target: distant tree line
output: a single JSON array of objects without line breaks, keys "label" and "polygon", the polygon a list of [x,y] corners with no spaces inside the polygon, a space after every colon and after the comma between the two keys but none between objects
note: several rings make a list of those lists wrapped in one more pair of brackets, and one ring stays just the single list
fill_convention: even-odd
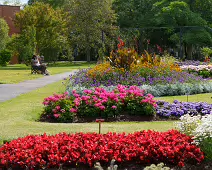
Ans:
[{"label": "distant tree line", "polygon": [[[45,61],[57,61],[58,59],[73,60],[85,60],[90,61],[98,58],[102,58],[109,53],[112,49],[116,48],[116,41],[119,36],[126,42],[128,46],[133,46],[137,51],[142,52],[146,49],[150,51],[157,52],[158,48],[165,50],[173,49],[176,51],[181,52],[184,57],[188,59],[193,59],[195,55],[202,47],[212,47],[212,0],[159,0],[74,0],[29,0],[27,5],[20,12],[16,14],[15,21],[16,26],[21,28],[21,33],[10,38],[6,37],[0,41],[0,48],[6,48],[12,51],[18,55],[21,62],[26,62],[30,61],[31,56],[36,53],[45,56]],[[0,30],[1,37],[1,27],[3,27],[1,23]]]}]

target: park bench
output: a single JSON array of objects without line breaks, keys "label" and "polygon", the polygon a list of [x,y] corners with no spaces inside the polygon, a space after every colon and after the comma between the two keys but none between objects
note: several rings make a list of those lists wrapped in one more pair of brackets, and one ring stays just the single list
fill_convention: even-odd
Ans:
[{"label": "park bench", "polygon": [[31,64],[31,74],[41,74],[41,73],[40,69],[36,66],[32,66]]}]

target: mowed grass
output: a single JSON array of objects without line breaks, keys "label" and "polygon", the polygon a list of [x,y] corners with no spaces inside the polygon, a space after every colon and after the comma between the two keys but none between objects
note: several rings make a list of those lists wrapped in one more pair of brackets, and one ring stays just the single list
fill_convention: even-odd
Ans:
[{"label": "mowed grass", "polygon": [[[21,95],[16,98],[6,102],[0,103],[0,130],[0,140],[9,140],[13,139],[31,134],[41,134],[45,133],[50,134],[54,134],[62,132],[72,133],[77,132],[98,132],[98,123],[50,123],[38,122],[39,115],[42,113],[43,107],[42,102],[44,98],[49,96],[55,93],[60,93],[64,92],[65,88],[61,81],[56,83],[55,83],[36,90],[26,94]],[[170,129],[174,128],[173,121],[160,121],[156,122],[124,122],[102,123],[102,133],[110,132],[124,132],[129,133],[142,130],[146,130],[150,129],[158,131],[166,131]],[[212,103],[210,96],[212,95],[211,93],[207,94],[194,95],[189,97],[193,101],[203,101],[207,102]],[[178,100],[186,100],[185,96],[177,96],[173,97],[156,98],[161,100],[162,99],[167,101]]]},{"label": "mowed grass", "polygon": [[[15,65],[9,65],[6,67],[0,67],[0,84],[12,84],[34,79],[39,78],[44,76],[40,74],[31,74],[31,67],[24,64],[17,64]],[[96,64],[88,63],[75,63],[65,62],[67,63],[62,63],[50,64],[47,68],[51,75],[72,71],[76,69],[83,68],[87,68],[92,67]]]},{"label": "mowed grass", "polygon": [[[98,132],[98,124],[96,123],[47,123],[35,121],[40,117],[38,116],[42,113],[43,107],[42,102],[44,98],[49,96],[57,92],[62,92],[66,89],[62,82],[58,82],[53,84],[52,84],[36,90],[26,94],[21,95],[16,98],[6,102],[0,103],[0,130],[1,128],[0,135],[1,140],[10,140],[16,138],[25,136],[31,134],[42,134],[46,132],[48,134],[54,134],[62,132],[66,132],[70,133],[77,132]],[[173,122],[142,122],[134,123],[130,122],[108,123],[103,123],[102,128],[102,132],[105,133],[110,131],[113,132],[125,132],[129,133],[130,132],[139,131],[145,129],[152,129],[160,131],[165,131],[173,128]]]},{"label": "mowed grass", "polygon": [[155,99],[159,100],[163,100],[169,102],[174,102],[172,101],[177,100],[183,102],[204,102],[211,103],[212,105],[212,93],[206,93],[204,94],[189,95],[187,96],[188,95],[178,96],[173,96],[159,97]]}]

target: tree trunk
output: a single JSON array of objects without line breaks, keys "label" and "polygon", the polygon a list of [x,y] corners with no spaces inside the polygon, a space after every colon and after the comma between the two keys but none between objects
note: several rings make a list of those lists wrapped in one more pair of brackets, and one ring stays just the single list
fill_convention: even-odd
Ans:
[{"label": "tree trunk", "polygon": [[192,54],[192,45],[188,44],[190,45],[187,45],[187,57],[190,61],[191,60],[193,59]]},{"label": "tree trunk", "polygon": [[90,48],[87,48],[86,50],[87,62],[90,62]]}]

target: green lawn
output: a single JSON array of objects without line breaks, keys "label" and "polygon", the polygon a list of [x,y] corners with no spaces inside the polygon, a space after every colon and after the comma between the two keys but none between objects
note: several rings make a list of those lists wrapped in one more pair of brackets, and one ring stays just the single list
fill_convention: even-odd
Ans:
[{"label": "green lawn", "polygon": [[[77,123],[73,124],[59,123],[58,124],[54,123],[49,123],[35,122],[39,117],[39,115],[42,111],[43,107],[42,102],[44,98],[51,95],[56,92],[60,92],[64,91],[65,87],[62,82],[58,82],[20,96],[16,98],[6,102],[0,103],[0,116],[1,114],[0,123],[0,136],[1,140],[6,139],[12,139],[30,134],[42,134],[45,132],[49,134],[55,134],[61,132],[98,132],[98,123]],[[138,123],[103,123],[103,133],[110,131],[115,132],[131,132],[138,131],[144,129],[154,129],[160,131],[165,131],[172,128],[172,122],[140,122]]]},{"label": "green lawn", "polygon": [[157,100],[164,100],[170,102],[174,102],[172,101],[177,100],[185,102],[203,102],[212,103],[212,93],[208,93],[204,94],[191,95],[185,96],[187,95],[181,96],[170,96],[162,97],[158,97]]},{"label": "green lawn", "polygon": [[[56,92],[60,93],[65,91],[65,87],[61,81],[44,87],[23,95],[19,96],[16,98],[6,102],[0,103],[0,116],[1,114],[0,123],[0,140],[8,140],[16,138],[25,136],[29,134],[42,134],[45,132],[49,134],[55,134],[61,132],[98,132],[98,123],[73,123],[75,124],[67,123],[48,123],[38,122],[37,120],[42,111],[43,107],[42,102],[44,98],[49,96]],[[127,122],[107,123],[103,123],[102,128],[103,126],[102,132],[105,133],[109,131],[116,132],[128,132],[126,133],[137,131],[151,129],[159,131],[165,131],[173,128],[173,121],[166,121],[161,122]],[[0,83],[15,83],[39,77],[42,77],[42,75],[30,75],[30,68],[24,65],[10,65],[6,67],[0,67],[0,77],[1,75]],[[74,69],[83,68],[91,66],[91,68],[95,64],[80,63],[82,64],[64,63],[60,63],[55,65],[51,64],[48,68],[51,74],[55,74],[73,70]],[[212,104],[212,93],[205,94],[193,95],[188,96],[188,101],[195,101],[193,102],[204,101]],[[187,101],[187,96],[172,96],[170,97],[162,97],[157,99],[161,100],[165,100],[171,102],[174,100]]]},{"label": "green lawn", "polygon": [[[14,65],[9,65],[6,67],[0,67],[0,75],[1,79],[0,80],[0,84],[10,84],[22,82],[22,81],[35,79],[41,77],[43,77],[43,75],[33,74],[31,74],[30,66],[27,66],[23,64],[18,64]],[[71,71],[75,69],[93,67],[94,65],[95,64],[85,63],[69,63],[65,62],[67,63],[62,63],[50,64],[47,69],[48,69],[51,75],[67,72]]]},{"label": "green lawn", "polygon": [[[98,123],[73,123],[75,124],[67,123],[45,123],[36,121],[43,109],[42,102],[44,98],[51,95],[56,92],[63,92],[65,88],[61,81],[56,83],[52,84],[23,95],[9,101],[4,102],[0,104],[0,116],[1,114],[0,123],[0,140],[8,140],[16,138],[25,136],[29,134],[42,134],[45,132],[48,134],[55,134],[61,132],[98,132]],[[163,122],[129,122],[107,123],[103,123],[102,128],[102,132],[105,133],[109,131],[116,132],[130,132],[139,131],[145,129],[151,129],[159,131],[165,131],[173,128],[173,121],[165,121]],[[210,99],[211,93],[209,94],[205,94],[190,96],[188,97],[194,101],[204,101],[211,102],[211,97]],[[174,97],[169,97],[159,98],[167,101],[176,100],[174,99],[182,100],[186,100],[185,96],[176,96]]]}]

